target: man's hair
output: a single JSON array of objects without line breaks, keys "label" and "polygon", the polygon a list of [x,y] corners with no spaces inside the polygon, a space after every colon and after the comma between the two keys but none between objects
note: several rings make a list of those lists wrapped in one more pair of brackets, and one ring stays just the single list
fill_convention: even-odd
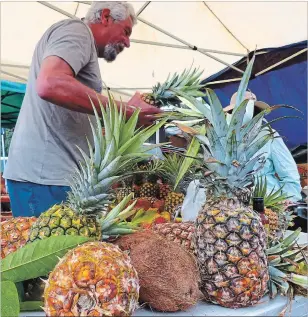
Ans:
[{"label": "man's hair", "polygon": [[130,3],[118,1],[100,1],[98,2],[92,2],[91,6],[87,13],[85,17],[84,22],[93,24],[100,23],[101,19],[101,14],[104,9],[109,9],[111,17],[115,20],[118,21],[126,20],[129,17],[131,17],[134,26],[137,22],[137,18],[133,7]]}]

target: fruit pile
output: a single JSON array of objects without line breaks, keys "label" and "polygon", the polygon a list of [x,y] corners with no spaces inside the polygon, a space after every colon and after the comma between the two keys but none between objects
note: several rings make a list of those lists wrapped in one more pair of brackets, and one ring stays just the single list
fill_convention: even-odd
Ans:
[{"label": "fruit pile", "polygon": [[[187,116],[192,115],[202,119],[202,127],[197,129],[185,126],[184,130],[189,146],[184,156],[177,154],[166,155],[163,160],[152,159],[142,144],[168,121],[164,118],[156,125],[143,129],[137,128],[139,109],[126,121],[125,114],[110,95],[108,107],[101,109],[103,116],[102,123],[95,109],[97,128],[92,127],[94,147],[89,144],[89,155],[82,152],[83,159],[70,185],[71,189],[67,201],[51,207],[37,218],[14,218],[1,224],[2,263],[1,268],[3,282],[10,291],[2,294],[2,303],[7,308],[9,302],[13,310],[5,315],[19,315],[19,298],[16,286],[20,282],[33,285],[38,278],[44,277],[43,293],[39,298],[45,302],[40,304],[48,316],[131,316],[141,303],[157,310],[170,312],[190,309],[199,299],[230,308],[239,308],[254,305],[269,291],[271,299],[279,293],[292,295],[294,285],[308,290],[307,259],[302,247],[296,247],[300,229],[284,239],[284,232],[294,217],[282,208],[287,197],[280,191],[267,193],[266,181],[255,179],[255,162],[262,164],[262,154],[257,154],[260,148],[274,137],[269,130],[263,130],[262,119],[270,110],[263,111],[243,127],[242,122],[248,101],[238,100],[228,125],[221,105],[213,90],[207,90],[211,108],[210,112],[195,98],[201,95],[199,75],[195,70],[176,75],[145,98],[156,105],[169,99],[186,100],[192,109],[181,110]],[[201,209],[195,222],[182,222],[179,212],[188,182],[196,177],[206,189],[206,201]],[[253,210],[250,203],[251,191],[254,186],[252,197],[263,196],[269,221],[269,229],[265,230],[259,214]],[[253,63],[252,59],[245,72],[240,87],[239,96],[246,90]]]}]

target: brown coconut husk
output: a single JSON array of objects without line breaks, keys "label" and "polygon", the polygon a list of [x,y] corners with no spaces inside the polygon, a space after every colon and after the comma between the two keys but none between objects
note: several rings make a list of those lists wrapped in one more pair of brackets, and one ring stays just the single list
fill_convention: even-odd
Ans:
[{"label": "brown coconut husk", "polygon": [[121,237],[115,242],[123,251],[129,251],[132,263],[136,270],[140,281],[140,288],[139,297],[140,301],[159,311],[170,312],[185,310],[196,304],[200,297],[200,293],[198,288],[199,278],[199,274],[197,264],[194,256],[175,243],[167,240],[149,230],[144,231]]}]

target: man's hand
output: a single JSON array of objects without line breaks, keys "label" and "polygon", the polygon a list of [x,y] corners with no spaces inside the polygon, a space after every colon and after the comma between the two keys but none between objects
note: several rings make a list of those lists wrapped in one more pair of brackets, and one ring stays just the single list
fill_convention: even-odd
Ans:
[{"label": "man's hand", "polygon": [[154,114],[157,114],[163,112],[158,108],[150,105],[143,101],[139,92],[136,92],[134,96],[127,102],[127,108],[126,113],[127,111],[127,116],[130,117],[135,110],[136,108],[140,108],[141,110],[139,114],[139,118],[138,122],[140,126],[148,126],[153,124],[157,118],[155,118]]}]

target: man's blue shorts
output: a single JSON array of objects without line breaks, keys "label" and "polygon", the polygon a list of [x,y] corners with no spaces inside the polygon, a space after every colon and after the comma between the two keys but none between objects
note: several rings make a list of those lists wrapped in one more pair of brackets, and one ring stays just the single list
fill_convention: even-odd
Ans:
[{"label": "man's blue shorts", "polygon": [[60,203],[66,201],[67,197],[67,193],[70,191],[70,187],[66,186],[42,185],[34,183],[28,182],[20,182],[11,180],[7,180],[7,187],[10,198],[11,209],[14,217],[22,216],[23,217],[29,217],[33,216],[37,217],[43,212],[47,210],[52,206]]}]

